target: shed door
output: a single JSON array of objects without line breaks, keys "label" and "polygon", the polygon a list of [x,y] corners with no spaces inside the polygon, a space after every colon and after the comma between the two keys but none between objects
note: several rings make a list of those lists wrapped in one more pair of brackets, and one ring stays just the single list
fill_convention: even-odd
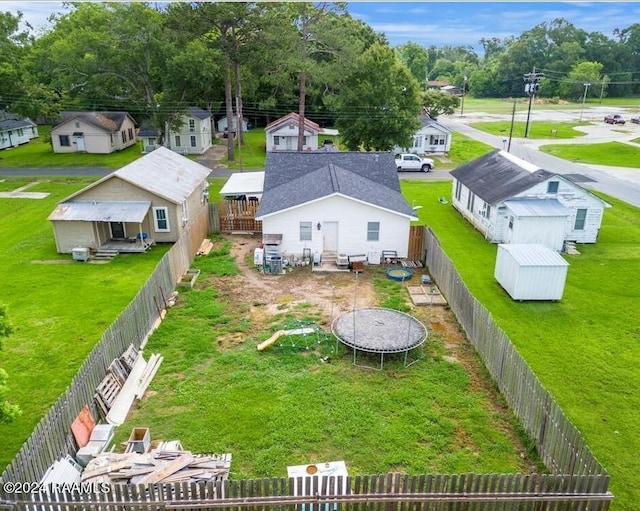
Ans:
[{"label": "shed door", "polygon": [[338,222],[325,222],[322,224],[323,234],[323,251],[328,252],[338,252]]}]

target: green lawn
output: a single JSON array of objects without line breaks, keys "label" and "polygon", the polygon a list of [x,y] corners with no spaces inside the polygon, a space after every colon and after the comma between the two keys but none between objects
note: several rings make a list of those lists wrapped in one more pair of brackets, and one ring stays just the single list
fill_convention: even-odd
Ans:
[{"label": "green lawn", "polygon": [[140,146],[136,144],[121,151],[109,154],[68,153],[60,154],[54,153],[49,140],[50,126],[38,125],[39,138],[31,141],[27,144],[11,149],[0,151],[0,168],[17,168],[32,167],[36,168],[49,167],[94,167],[119,168],[133,161],[142,156]]},{"label": "green lawn", "polygon": [[[71,255],[57,255],[51,224],[46,220],[57,202],[90,182],[86,179],[63,179],[49,180],[45,177],[28,191],[50,192],[50,197],[41,200],[23,199],[0,199],[2,265],[0,265],[1,301],[8,305],[8,315],[15,332],[3,342],[4,349],[0,353],[0,366],[9,372],[10,398],[22,408],[24,414],[11,425],[0,425],[0,466],[4,468],[54,401],[60,396],[102,334],[135,295],[168,247],[160,244],[145,254],[120,255],[108,264],[69,263]],[[3,177],[2,190],[13,189],[35,180]]]},{"label": "green lawn", "polygon": [[[179,306],[173,308],[145,349],[163,354],[164,361],[150,388],[150,394],[119,430],[117,439],[124,439],[133,426],[148,425],[154,438],[179,438],[186,447],[197,452],[232,452],[232,478],[284,476],[288,465],[332,459],[346,459],[352,474],[385,473],[391,471],[460,473],[464,472],[497,473],[527,471],[528,462],[507,431],[514,427],[509,413],[504,414],[490,402],[497,398],[484,370],[471,377],[460,363],[447,358],[445,339],[435,331],[430,334],[426,358],[407,369],[400,361],[387,358],[385,371],[355,368],[350,355],[341,349],[339,357],[334,354],[335,340],[329,335],[322,336],[323,344],[306,349],[276,346],[259,353],[255,346],[294,318],[326,324],[328,319],[309,303],[289,303],[284,295],[278,305],[278,313],[268,319],[266,328],[252,313],[256,303],[239,303],[235,262],[228,256],[228,241],[206,257],[198,258],[193,265],[203,271],[195,288],[182,293]],[[361,278],[374,278],[382,305],[407,307],[408,294],[401,283],[388,281],[382,268],[374,275]],[[354,285],[351,276],[334,275],[335,286]],[[310,267],[297,269],[311,279]],[[220,340],[230,336],[238,340],[232,344]],[[322,362],[321,356],[331,356],[331,363]],[[281,283],[296,274],[278,277]]]},{"label": "green lawn", "polygon": [[582,163],[636,168],[640,168],[640,148],[626,144],[617,142],[607,142],[609,143],[586,144],[568,144],[546,145],[541,146],[540,150],[564,159],[575,162]]},{"label": "green lawn", "polygon": [[606,211],[598,242],[592,245],[579,245],[580,256],[565,256],[570,265],[563,299],[557,303],[521,303],[512,301],[497,283],[493,275],[497,247],[486,242],[450,205],[441,205],[438,196],[450,196],[451,184],[402,181],[402,189],[409,201],[424,207],[417,211],[422,221],[432,227],[472,292],[491,312],[546,387],[556,398],[564,411],[581,432],[599,460],[612,476],[612,490],[617,497],[612,510],[635,510],[640,499],[640,487],[637,483],[640,466],[640,395],[637,391],[640,387],[640,328],[637,317],[640,294],[640,280],[635,277],[635,269],[640,267],[640,210],[610,197],[602,197],[614,206]]},{"label": "green lawn", "polygon": [[[563,138],[562,139],[584,136],[584,133],[574,128],[577,126],[582,126],[590,124],[585,122],[578,123],[574,122],[570,123],[537,122],[530,123],[529,138],[536,139]],[[475,128],[498,136],[509,137],[511,130],[511,125],[510,121],[502,121],[498,122],[484,122],[472,123],[471,126]],[[515,138],[525,138],[526,122],[514,122],[512,136]]]},{"label": "green lawn", "polygon": [[[527,110],[529,101],[527,97],[509,98],[477,98],[467,95],[464,102],[464,112],[482,112],[498,114],[511,114],[515,99],[517,111]],[[639,101],[637,97],[626,97],[624,98],[603,98],[602,102],[597,98],[588,98],[585,104],[585,108],[604,106],[616,106],[630,108],[638,108]],[[532,107],[537,110],[574,110],[582,108],[582,102],[562,101],[554,103],[545,98],[535,98],[543,103],[537,103]],[[460,108],[457,109],[459,114]]]}]

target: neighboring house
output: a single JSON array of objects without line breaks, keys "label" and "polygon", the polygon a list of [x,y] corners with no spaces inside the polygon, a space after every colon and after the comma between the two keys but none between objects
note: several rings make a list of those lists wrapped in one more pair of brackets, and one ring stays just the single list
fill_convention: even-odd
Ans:
[{"label": "neighboring house", "polygon": [[28,118],[20,118],[19,116],[11,114],[3,114],[0,118],[0,149],[15,147],[27,143],[32,139],[38,137],[38,129],[36,124]]},{"label": "neighboring house", "polygon": [[565,241],[584,243],[594,243],[598,235],[604,210],[609,204],[565,177],[539,168],[504,151],[497,149],[455,169],[450,173],[453,178],[452,199],[453,206],[484,235],[486,239],[494,243],[539,243],[558,251],[562,250]]},{"label": "neighboring house", "polygon": [[83,152],[101,154],[106,154],[122,150],[136,143],[136,131],[134,119],[126,112],[61,112],[62,120],[51,129],[51,136],[54,153]]},{"label": "neighboring house", "polygon": [[441,91],[448,94],[456,96],[462,96],[463,94],[463,90],[458,87],[451,85],[446,85],[442,87],[441,86],[440,91]]},{"label": "neighboring house", "polygon": [[[286,151],[296,151],[298,146],[299,120],[299,114],[293,112],[268,124],[265,129],[266,137],[266,146],[267,152],[277,151],[281,150]],[[324,129],[314,122],[306,118],[304,120],[304,143],[303,150],[308,151],[314,151],[318,149],[318,134],[333,135],[337,135],[338,131]]]},{"label": "neighboring house", "polygon": [[[229,124],[226,115],[220,119],[216,123],[218,132],[224,132],[228,130]],[[245,132],[249,130],[249,122],[244,117],[242,123],[242,131]],[[232,119],[232,131],[235,132],[236,128],[237,117],[234,116]]]},{"label": "neighboring house", "polygon": [[426,85],[428,90],[436,91],[440,91],[442,87],[450,85],[451,84],[447,81],[443,80],[427,80]]},{"label": "neighboring house", "polygon": [[191,219],[196,218],[202,209],[208,207],[207,176],[211,173],[209,169],[166,148],[161,147],[110,174],[61,201],[49,217],[52,222],[58,253],[70,253],[74,248],[85,247],[95,251],[112,240],[122,241],[122,251],[135,251],[141,240],[152,242],[175,242],[188,226]]},{"label": "neighboring house", "polygon": [[167,143],[165,145],[175,151],[184,154],[202,154],[208,150],[212,145],[212,120],[210,112],[198,107],[190,107],[186,113],[181,118],[182,123],[179,129],[170,129]]},{"label": "neighboring house", "polygon": [[263,194],[257,211],[256,220],[262,221],[263,239],[266,245],[271,240],[280,240],[279,252],[301,256],[306,252],[328,259],[329,254],[362,255],[372,263],[379,263],[382,251],[395,250],[400,258],[408,255],[410,222],[418,219],[402,195],[394,158],[391,153],[345,152],[267,152]]},{"label": "neighboring house", "polygon": [[413,135],[412,147],[404,148],[396,147],[395,152],[408,152],[416,154],[446,154],[450,151],[452,135],[452,131],[427,115],[421,115],[419,119],[422,127]]},{"label": "neighboring house", "polygon": [[152,151],[161,145],[162,137],[162,133],[160,129],[148,126],[144,126],[139,129],[137,134],[137,138],[141,145],[142,151],[143,153],[147,153]]}]

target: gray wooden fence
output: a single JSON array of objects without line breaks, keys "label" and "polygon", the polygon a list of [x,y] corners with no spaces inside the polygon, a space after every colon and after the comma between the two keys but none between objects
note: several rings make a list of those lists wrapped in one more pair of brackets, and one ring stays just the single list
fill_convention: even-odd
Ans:
[{"label": "gray wooden fence", "polygon": [[463,328],[468,338],[478,352],[501,392],[529,435],[536,443],[537,450],[549,470],[553,473],[579,475],[607,475],[606,471],[591,452],[580,433],[564,414],[551,395],[543,386],[507,336],[497,325],[486,308],[474,298],[463,282],[453,263],[444,252],[432,231],[427,230],[425,240],[426,254],[425,263]]},{"label": "gray wooden fence", "polygon": [[[197,483],[156,484],[147,486],[119,485],[107,488],[51,488],[47,491],[23,494],[8,493],[0,486],[0,509],[58,511],[86,509],[109,510],[215,509],[261,511],[285,509],[289,511],[523,511],[607,511],[613,497],[608,490],[609,476],[592,454],[582,437],[541,384],[504,333],[496,325],[488,312],[470,293],[433,233],[427,229],[425,233],[425,263],[505,397],[536,445],[551,474],[441,474],[419,475],[392,474],[334,478],[263,479]],[[177,244],[165,257],[133,302],[110,328],[91,354],[67,391],[51,409],[2,476],[2,482],[39,481],[48,466],[63,455],[76,453],[69,426],[85,402],[93,402],[94,389],[105,373],[108,364],[132,342],[139,344],[157,317],[158,304],[191,262],[186,257],[188,241],[184,245]]]}]

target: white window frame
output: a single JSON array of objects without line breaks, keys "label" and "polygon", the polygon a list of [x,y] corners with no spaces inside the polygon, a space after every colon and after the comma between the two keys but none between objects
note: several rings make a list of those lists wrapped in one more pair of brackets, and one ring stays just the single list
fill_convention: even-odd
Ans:
[{"label": "white window frame", "polygon": [[181,136],[179,135],[175,135],[175,146],[177,147],[181,147]]},{"label": "white window frame", "polygon": [[460,201],[461,197],[462,186],[460,181],[456,179],[455,190],[454,194],[457,201]]},{"label": "white window frame", "polygon": [[189,131],[191,132],[195,132],[195,120],[193,119],[189,119]]},{"label": "white window frame", "polygon": [[274,135],[273,138],[273,144],[276,145],[280,145],[280,136],[278,135]]},{"label": "white window frame", "polygon": [[[577,231],[583,231],[585,230],[586,222],[588,214],[588,209],[586,208],[580,208],[576,209],[576,215],[575,217],[573,229]],[[584,212],[584,216],[580,219],[579,216],[580,212]],[[579,223],[580,220],[580,225]]]},{"label": "white window frame", "polygon": [[190,138],[190,144],[192,148],[198,147],[197,146],[197,139],[195,135],[191,135]]},{"label": "white window frame", "polygon": [[380,222],[367,222],[367,241],[380,241]]},{"label": "white window frame", "polygon": [[[168,207],[153,207],[152,210],[153,210],[154,228],[156,232],[170,232],[169,214]],[[161,228],[159,224],[160,220],[166,222],[166,228]],[[164,218],[161,218],[157,215],[161,212],[164,212]]]},{"label": "white window frame", "polygon": [[299,231],[300,241],[312,241],[312,228],[313,230],[312,222],[302,222],[302,220],[299,224]]},{"label": "white window frame", "polygon": [[187,224],[189,220],[188,206],[188,202],[186,200],[182,202],[181,207],[181,215],[183,226]]},{"label": "white window frame", "polygon": [[[547,185],[547,193],[550,194],[557,194],[559,190],[559,181],[549,181]],[[551,189],[552,185],[555,185],[555,190],[552,191]]]}]

